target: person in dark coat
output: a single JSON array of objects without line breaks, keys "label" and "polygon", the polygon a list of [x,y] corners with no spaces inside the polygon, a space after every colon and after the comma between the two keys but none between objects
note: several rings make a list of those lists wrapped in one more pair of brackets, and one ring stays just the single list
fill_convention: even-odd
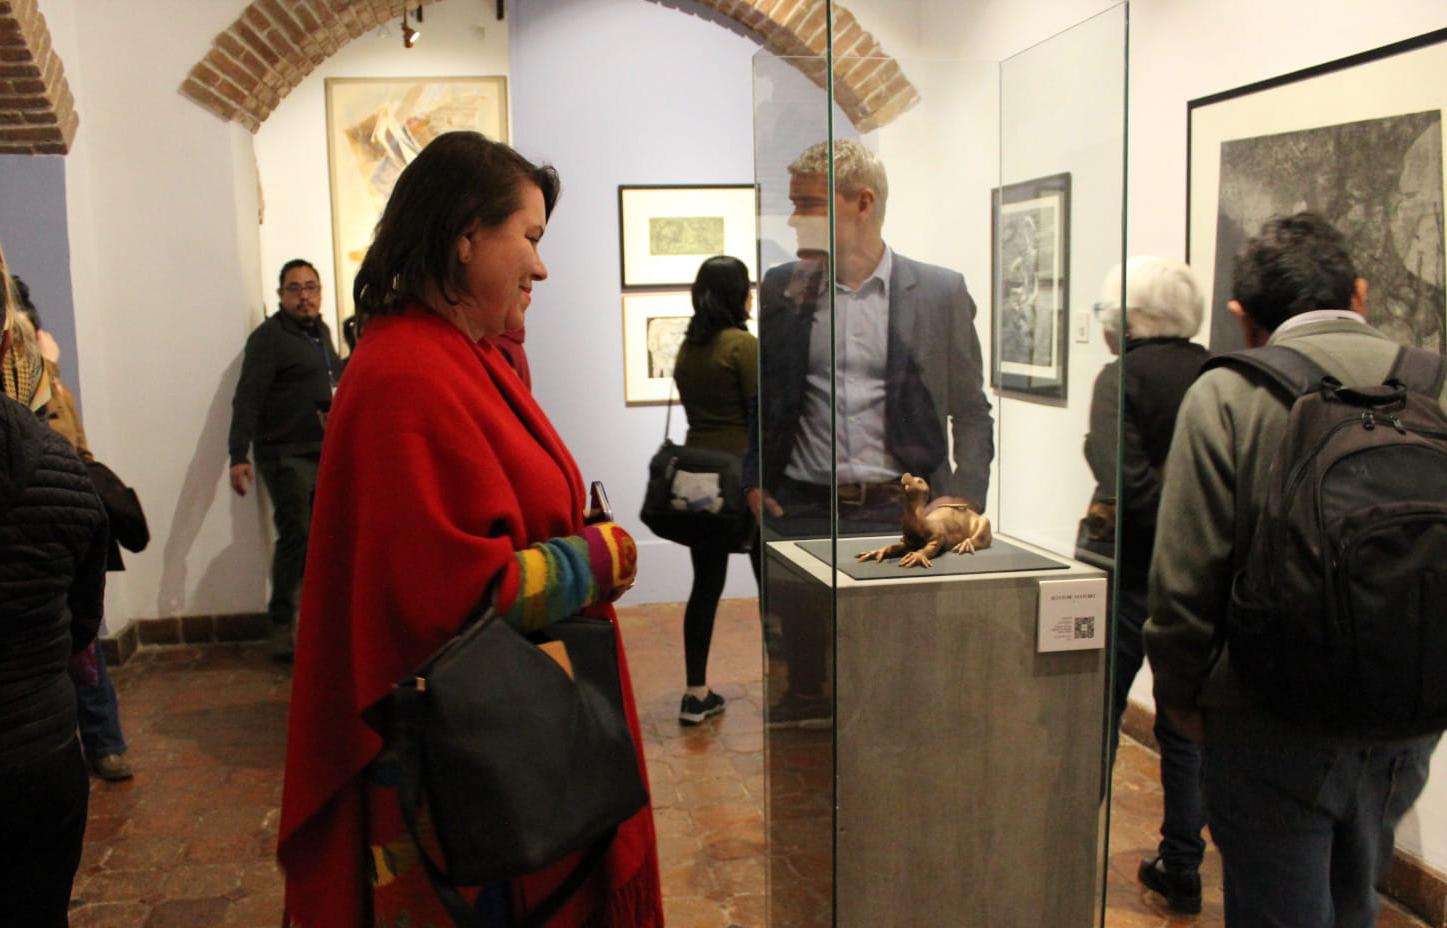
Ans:
[{"label": "person in dark coat", "polygon": [[[738,258],[722,255],[708,258],[699,269],[690,294],[694,311],[672,370],[689,423],[686,445],[742,455],[748,447],[747,413],[758,391],[758,341],[746,328],[752,303],[748,269]],[[724,710],[724,698],[707,686],[706,672],[716,612],[723,590],[734,539],[722,537],[701,540],[690,547],[693,581],[684,616],[686,691],[680,703],[679,723],[693,726]],[[760,545],[756,542],[749,551],[756,582],[760,575]]]},{"label": "person in dark coat", "polygon": [[[320,318],[321,286],[315,267],[303,259],[294,259],[283,265],[278,286],[279,311],[258,326],[247,340],[240,376],[233,399],[233,412],[228,442],[231,487],[243,497],[259,471],[271,498],[277,539],[272,564],[272,588],[268,609],[273,628],[273,651],[278,658],[290,659],[307,546],[312,503],[323,436],[323,418],[342,370],[329,330]],[[255,471],[247,455],[254,445],[256,458]]]},{"label": "person in dark coat", "polygon": [[[125,541],[129,550],[140,551],[146,544],[128,536],[124,527],[128,520],[139,525],[148,542],[148,533],[138,499],[91,453],[75,397],[62,381],[60,367],[60,348],[43,327],[28,286],[18,275],[11,275],[20,310],[32,325],[50,384],[50,396],[44,408],[44,421],[72,445],[84,464],[106,508],[110,527],[107,560],[107,571],[125,570],[119,543]],[[108,781],[123,781],[133,776],[120,719],[117,694],[109,674],[104,652],[96,641],[78,661],[95,666],[94,675],[75,675],[81,740],[87,762],[95,776]],[[118,498],[125,511],[114,511]]]},{"label": "person in dark coat", "polygon": [[[1141,630],[1147,619],[1148,578],[1162,485],[1161,477],[1182,399],[1209,355],[1205,348],[1190,341],[1202,324],[1204,300],[1191,268],[1177,260],[1151,256],[1131,257],[1124,266],[1125,312],[1121,311],[1122,269],[1118,266],[1108,274],[1097,309],[1109,347],[1121,357],[1102,367],[1094,386],[1085,454],[1097,482],[1086,532],[1108,548],[1112,542],[1118,499],[1121,526],[1117,624],[1114,644],[1115,670],[1110,740],[1112,761],[1129,692],[1145,656]],[[1164,811],[1158,855],[1139,864],[1138,877],[1143,884],[1164,896],[1173,909],[1186,914],[1201,911],[1200,867],[1206,845],[1201,835],[1205,820],[1200,788],[1201,748],[1177,732],[1158,711],[1153,732],[1160,747]],[[1119,485],[1117,489],[1117,448],[1120,447]],[[1123,434],[1117,443],[1117,420],[1122,423]]]},{"label": "person in dark coat", "polygon": [[[45,426],[32,409],[39,378],[6,377],[0,400],[0,817],[0,925],[65,926],[72,884],[80,860],[90,785],[78,737],[75,693],[67,669],[69,658],[93,641],[101,620],[107,547],[105,513],[81,461],[66,440]],[[0,252],[0,286],[4,323],[0,343],[0,362],[15,372],[39,366],[39,356],[19,358],[22,349],[9,277]]]}]

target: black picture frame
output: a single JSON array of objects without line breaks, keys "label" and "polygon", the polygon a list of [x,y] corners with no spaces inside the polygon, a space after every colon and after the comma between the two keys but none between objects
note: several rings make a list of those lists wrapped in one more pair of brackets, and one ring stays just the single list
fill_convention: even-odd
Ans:
[{"label": "black picture frame", "polygon": [[748,268],[751,282],[758,282],[757,251],[758,195],[754,184],[635,184],[618,186],[620,283],[623,290],[691,288],[699,265],[710,256],[727,253],[742,260]]},{"label": "black picture frame", "polygon": [[1442,351],[1447,348],[1447,247],[1443,247],[1443,156],[1447,111],[1447,28],[1187,102],[1187,153],[1186,256],[1207,291],[1209,346],[1214,354],[1244,347],[1240,326],[1228,310],[1233,257],[1266,219],[1307,209],[1320,213],[1342,231],[1359,273],[1370,285],[1367,320],[1394,340]]},{"label": "black picture frame", "polygon": [[992,193],[992,243],[991,386],[1001,392],[1028,398],[1065,401],[1068,395],[1071,174],[1061,173],[998,187]]}]

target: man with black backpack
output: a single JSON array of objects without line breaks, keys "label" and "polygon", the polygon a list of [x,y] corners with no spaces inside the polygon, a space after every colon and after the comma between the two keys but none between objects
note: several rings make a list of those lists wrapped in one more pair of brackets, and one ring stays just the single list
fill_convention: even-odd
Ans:
[{"label": "man with black backpack", "polygon": [[1447,656],[1447,394],[1440,355],[1400,347],[1365,323],[1367,283],[1357,276],[1341,235],[1318,215],[1301,213],[1267,222],[1236,261],[1231,306],[1252,349],[1213,360],[1184,398],[1166,467],[1150,584],[1150,619],[1144,630],[1158,707],[1185,733],[1205,743],[1203,786],[1212,836],[1223,857],[1226,925],[1372,928],[1379,904],[1373,887],[1391,858],[1395,828],[1425,786],[1431,755],[1447,722],[1447,688],[1439,684]]}]

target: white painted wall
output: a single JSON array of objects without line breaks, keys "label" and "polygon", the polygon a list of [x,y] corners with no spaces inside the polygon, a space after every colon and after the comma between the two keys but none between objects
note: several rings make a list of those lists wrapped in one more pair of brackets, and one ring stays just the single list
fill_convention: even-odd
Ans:
[{"label": "white painted wall", "polygon": [[[317,265],[324,291],[323,317],[339,337],[335,311],[338,285],[334,270],[326,129],[325,79],[339,77],[431,77],[508,75],[507,20],[499,22],[491,5],[470,0],[452,0],[423,7],[422,37],[411,50],[403,48],[399,22],[392,22],[353,40],[320,65],[280,103],[255,135],[255,149],[265,211],[260,234],[260,287],[270,313],[275,311],[277,278],[281,265],[292,258],[303,257]],[[351,280],[340,284],[350,289]]]},{"label": "white painted wall", "polygon": [[42,2],[82,117],[73,151],[66,158],[67,209],[80,367],[77,374],[86,398],[86,426],[93,448],[139,492],[153,529],[150,550],[127,558],[128,571],[110,576],[106,608],[112,633],[137,618],[256,610],[264,602],[265,552],[257,500],[236,501],[223,486],[229,403],[243,341],[259,305],[254,161],[249,133],[202,110],[176,92],[183,77],[237,12],[225,3],[178,4],[155,0],[110,5],[49,0]]}]

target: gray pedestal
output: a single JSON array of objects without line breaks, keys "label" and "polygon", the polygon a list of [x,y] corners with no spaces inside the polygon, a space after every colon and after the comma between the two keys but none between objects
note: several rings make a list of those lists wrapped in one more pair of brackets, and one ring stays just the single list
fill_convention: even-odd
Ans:
[{"label": "gray pedestal", "polygon": [[[1048,554],[1064,568],[942,577],[920,569],[897,579],[854,580],[799,548],[796,542],[772,542],[768,549],[766,607],[774,626],[808,621],[817,640],[833,641],[834,730],[769,729],[770,926],[830,924],[807,910],[836,900],[833,924],[852,928],[926,925],[1083,928],[1098,921],[1105,710],[1108,667],[1104,650],[1041,654],[1035,649],[1039,581],[1104,577],[1100,570]],[[771,655],[767,685],[771,704],[791,671]],[[827,624],[833,585],[837,586],[832,637]]]}]

